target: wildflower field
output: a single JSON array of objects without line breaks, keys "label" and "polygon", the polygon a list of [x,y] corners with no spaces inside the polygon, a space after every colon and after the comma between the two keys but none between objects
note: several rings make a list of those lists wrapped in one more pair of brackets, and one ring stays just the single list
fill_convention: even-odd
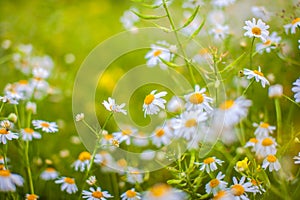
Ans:
[{"label": "wildflower field", "polygon": [[0,199],[49,199],[74,199],[103,200],[107,199],[138,200],[188,200],[204,199],[223,200],[272,199],[295,200],[300,199],[300,1],[294,0],[283,1],[217,0],[83,0],[40,0],[18,1],[0,1],[0,195]]}]

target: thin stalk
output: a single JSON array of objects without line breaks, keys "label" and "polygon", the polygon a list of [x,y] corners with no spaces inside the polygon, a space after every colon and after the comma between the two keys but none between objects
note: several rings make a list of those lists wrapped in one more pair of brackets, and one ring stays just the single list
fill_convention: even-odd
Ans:
[{"label": "thin stalk", "polygon": [[95,134],[95,136],[99,137],[97,136],[99,136],[97,131],[95,131],[83,118],[82,122]]},{"label": "thin stalk", "polygon": [[29,185],[31,194],[34,194],[34,188],[33,183],[31,170],[30,166],[29,155],[29,141],[26,141],[25,152],[25,154],[26,168],[27,172],[29,181]]},{"label": "thin stalk", "polygon": [[186,59],[187,57],[182,44],[179,38],[176,27],[175,26],[174,22],[171,16],[167,5],[165,0],[163,0],[163,6],[166,12],[167,17],[170,23],[172,30],[174,33],[180,49],[183,55],[185,62],[187,66],[192,80],[194,85],[196,84],[196,82],[191,65],[189,63]]},{"label": "thin stalk", "polygon": [[[217,74],[218,70],[217,72],[217,66],[216,57],[214,54],[213,60],[213,64],[215,77],[216,83],[218,80],[218,72]],[[216,105],[218,105],[218,89],[215,84],[215,91]]]},{"label": "thin stalk", "polygon": [[300,108],[300,105],[292,99],[289,97],[283,94],[283,98],[284,97],[296,105]]},{"label": "thin stalk", "polygon": [[277,142],[280,143],[282,142],[282,117],[280,103],[279,98],[275,98],[275,108],[276,112],[277,126]]},{"label": "thin stalk", "polygon": [[18,129],[21,129],[20,117],[16,103],[14,106],[15,112],[18,118],[17,119]]},{"label": "thin stalk", "polygon": [[5,103],[3,101],[0,108],[0,113],[1,113],[3,108],[4,108]]},{"label": "thin stalk", "polygon": [[245,95],[252,84],[253,84],[254,80],[253,78],[249,84],[248,84],[247,88],[243,91],[242,95]]},{"label": "thin stalk", "polygon": [[252,69],[252,59],[253,49],[255,38],[256,37],[253,37],[250,49],[250,62],[249,63],[250,67],[249,67],[251,71]]}]

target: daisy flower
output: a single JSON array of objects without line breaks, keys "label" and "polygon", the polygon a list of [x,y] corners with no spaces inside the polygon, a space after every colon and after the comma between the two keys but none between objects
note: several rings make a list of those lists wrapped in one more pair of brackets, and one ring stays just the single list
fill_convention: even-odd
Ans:
[{"label": "daisy flower", "polygon": [[121,143],[125,141],[126,144],[129,145],[130,145],[131,141],[131,137],[135,134],[136,134],[137,130],[132,128],[126,128],[128,129],[124,129],[118,132],[116,132],[112,134],[115,140],[117,140]]},{"label": "daisy flower", "polygon": [[275,155],[277,151],[278,150],[276,148],[277,144],[274,138],[270,137],[266,137],[266,138],[261,139],[257,145],[256,154],[256,155],[260,156],[265,157],[270,154]]},{"label": "daisy flower", "polygon": [[27,102],[26,105],[26,111],[28,111],[32,113],[32,114],[36,114],[37,110],[37,108],[36,103],[32,102]]},{"label": "daisy flower", "polygon": [[298,156],[296,156],[292,159],[296,160],[293,162],[296,164],[300,164],[300,152],[299,151]]},{"label": "daisy flower", "polygon": [[261,82],[262,87],[264,88],[266,84],[268,85],[270,84],[268,80],[263,76],[265,75],[261,72],[261,68],[259,67],[258,66],[258,70],[253,70],[253,71],[248,69],[244,69],[244,75],[246,75],[248,80],[249,79],[255,78],[256,83],[257,82]]},{"label": "daisy flower", "polygon": [[253,104],[252,103],[251,100],[246,99],[243,96],[239,97],[235,100],[228,100],[222,103],[216,113],[215,118],[218,119],[219,122],[223,122],[224,126],[226,127],[230,127],[235,125],[240,122],[239,121],[247,116],[249,107]]},{"label": "daisy flower", "polygon": [[136,188],[131,188],[133,189],[128,190],[125,192],[120,196],[122,199],[123,200],[137,200],[141,199],[141,197],[140,193],[136,192],[135,189]]},{"label": "daisy flower", "polygon": [[215,27],[210,30],[209,33],[213,35],[215,40],[224,40],[229,34],[229,27],[228,25],[216,24]]},{"label": "daisy flower", "polygon": [[7,128],[3,128],[3,125],[0,129],[0,143],[5,144],[6,144],[8,140],[18,139],[18,137],[19,137],[17,133],[12,132],[8,129]]},{"label": "daisy flower", "polygon": [[57,178],[59,174],[53,167],[48,167],[41,173],[40,178],[46,181],[51,180],[53,180]]},{"label": "daisy flower", "polygon": [[66,177],[62,177],[54,182],[57,184],[61,184],[61,191],[65,191],[69,194],[75,193],[79,190],[78,189],[75,183],[75,179],[74,178]]},{"label": "daisy flower", "polygon": [[172,127],[174,130],[174,135],[176,135],[178,137],[182,137],[188,140],[191,140],[199,131],[199,124],[204,121],[207,120],[207,114],[198,110],[199,111],[187,111],[183,113],[177,118],[172,121],[173,124]]},{"label": "daisy flower", "polygon": [[210,181],[210,182],[206,184],[205,188],[206,192],[206,193],[210,194],[209,193],[217,194],[219,192],[217,191],[223,190],[227,187],[226,186],[228,183],[222,180],[225,176],[225,175],[221,173],[223,172],[219,172],[217,175],[217,177],[211,180]]},{"label": "daisy flower", "polygon": [[233,185],[232,185],[230,190],[233,195],[235,200],[247,200],[249,199],[247,193],[245,192],[249,192],[254,193],[255,191],[256,190],[252,187],[252,183],[250,182],[245,182],[246,177],[244,175],[239,182],[237,181],[236,177],[233,177]]},{"label": "daisy flower", "polygon": [[295,94],[294,93],[295,102],[300,103],[300,78],[298,78],[293,84],[292,90]]},{"label": "daisy flower", "polygon": [[162,109],[165,109],[165,106],[166,100],[160,97],[163,97],[167,95],[167,92],[163,91],[156,94],[155,95],[156,91],[157,90],[153,90],[150,94],[145,97],[143,106],[144,116],[145,118],[146,116],[147,115],[151,115],[156,114],[160,111],[160,107]]},{"label": "daisy flower", "polygon": [[257,193],[261,194],[267,191],[263,188],[262,183],[261,181],[253,179],[248,178],[248,182],[249,180],[252,184],[252,188],[256,191],[252,192],[255,194]]},{"label": "daisy flower", "polygon": [[118,105],[115,103],[115,99],[113,99],[109,97],[107,102],[106,100],[105,102],[105,99],[102,104],[104,105],[107,110],[113,112],[118,113],[120,112],[124,114],[125,115],[127,115],[127,111],[123,109],[125,107],[125,103],[120,104],[122,105]]},{"label": "daisy flower", "polygon": [[37,129],[42,129],[42,131],[49,133],[54,133],[58,131],[58,127],[56,123],[54,122],[49,122],[41,120],[33,120],[32,122],[33,126]]},{"label": "daisy flower", "polygon": [[221,160],[216,158],[217,157],[209,157],[205,159],[204,160],[202,163],[197,163],[197,162],[194,164],[199,164],[200,166],[200,170],[202,171],[206,170],[207,174],[208,173],[212,172],[218,169],[217,165],[223,166],[222,165],[223,162],[225,162]]},{"label": "daisy flower", "polygon": [[126,182],[133,184],[140,183],[144,182],[144,177],[142,173],[139,169],[134,168],[130,168],[126,173]]},{"label": "daisy flower", "polygon": [[36,200],[40,197],[38,195],[34,194],[26,194],[26,200]]},{"label": "daisy flower", "polygon": [[267,155],[267,156],[264,160],[262,166],[263,169],[265,169],[269,167],[269,171],[272,172],[273,170],[278,171],[281,167],[281,166],[278,160],[275,155],[269,154],[271,155]]},{"label": "daisy flower", "polygon": [[276,49],[276,48],[280,42],[281,41],[281,37],[277,35],[277,32],[273,32],[267,39],[264,43],[257,43],[256,46],[256,51],[258,51],[261,55],[265,50],[265,52],[270,53],[272,49]]},{"label": "daisy flower", "polygon": [[39,139],[41,138],[41,134],[37,132],[30,128],[23,128],[25,129],[21,129],[22,139],[25,141],[32,141],[34,137],[34,139]]},{"label": "daisy flower", "polygon": [[87,184],[91,186],[95,185],[97,181],[96,177],[94,176],[90,176],[86,181]]},{"label": "daisy flower", "polygon": [[162,127],[157,127],[154,132],[153,135],[152,139],[152,143],[157,147],[161,147],[163,145],[168,145],[170,143],[172,135],[171,129],[166,125]]},{"label": "daisy flower", "polygon": [[272,134],[275,129],[276,131],[276,127],[275,126],[271,126],[271,125],[265,122],[260,122],[260,124],[254,123],[253,124],[254,127],[257,127],[254,133],[258,138],[264,138],[269,136],[269,134]]},{"label": "daisy flower", "polygon": [[209,105],[213,100],[213,99],[209,97],[207,97],[206,93],[205,95],[206,89],[204,88],[201,89],[199,85],[195,85],[195,89],[194,92],[191,93],[184,96],[185,99],[187,103],[186,104],[186,109],[189,110],[205,110],[206,112],[210,112],[213,110],[211,106]]},{"label": "daisy flower", "polygon": [[168,101],[167,106],[167,110],[170,112],[177,113],[182,111],[184,107],[184,103],[182,99],[176,96],[174,96]]},{"label": "daisy flower", "polygon": [[114,158],[106,151],[102,151],[98,153],[95,156],[94,163],[99,164],[101,166],[101,170],[104,172],[113,172],[111,171],[115,170],[110,167],[113,166],[115,162]]},{"label": "daisy flower", "polygon": [[231,193],[230,191],[224,190],[220,190],[220,191],[216,193],[212,199],[213,200],[233,200],[234,198],[234,197]]},{"label": "daisy flower", "polygon": [[85,151],[84,151],[79,154],[78,159],[71,165],[75,168],[75,172],[76,171],[80,170],[82,172],[89,166],[91,158],[91,154],[89,152]]},{"label": "daisy flower", "polygon": [[265,7],[261,6],[252,6],[251,9],[251,11],[255,17],[262,19],[264,21],[269,21],[271,17],[272,13],[271,14],[268,10],[267,11]]},{"label": "daisy flower", "polygon": [[257,138],[250,138],[249,140],[245,145],[245,147],[252,147],[251,151],[254,152],[256,152],[257,148],[257,145],[259,141]]},{"label": "daisy flower", "polygon": [[271,85],[269,88],[268,92],[268,96],[271,98],[278,98],[282,96],[283,94],[283,86],[279,84],[274,84],[276,85]]},{"label": "daisy flower", "polygon": [[258,19],[257,24],[255,18],[253,18],[251,23],[251,21],[249,20],[244,22],[247,25],[242,28],[246,30],[245,34],[244,32],[244,36],[249,36],[247,37],[253,38],[254,37],[259,38],[264,42],[266,42],[269,34],[269,31],[267,29],[270,27],[264,23],[261,19]]},{"label": "daisy flower", "polygon": [[80,113],[75,116],[75,121],[78,122],[84,120],[85,116],[84,113]]},{"label": "daisy flower", "polygon": [[135,24],[137,22],[140,20],[138,16],[131,11],[139,12],[138,11],[136,8],[130,8],[130,9],[125,11],[120,19],[120,21],[125,29],[131,31],[135,29],[136,29]]},{"label": "daisy flower", "polygon": [[90,187],[88,192],[88,190],[83,190],[82,193],[82,197],[83,199],[94,200],[106,200],[108,198],[113,198],[113,196],[106,191],[102,191],[100,187],[97,187],[96,189],[92,187]]},{"label": "daisy flower", "polygon": [[15,192],[16,190],[16,186],[23,186],[24,181],[22,177],[20,175],[11,173],[10,170],[2,169],[0,171],[0,191],[5,192]]},{"label": "daisy flower", "polygon": [[161,59],[165,60],[165,61],[169,62],[173,59],[174,55],[168,48],[169,47],[164,47],[162,46],[167,46],[170,44],[166,44],[165,42],[162,43],[167,45],[151,45],[151,49],[145,56],[146,61],[147,59],[147,66],[149,67],[153,67],[159,65],[161,69],[167,69],[167,66],[163,63]]},{"label": "daisy flower", "polygon": [[231,5],[229,4],[234,4],[235,2],[235,0],[213,0],[211,1],[212,5],[213,5],[217,7],[225,7]]},{"label": "daisy flower", "polygon": [[167,199],[174,200],[181,200],[186,199],[186,196],[184,192],[179,190],[177,190],[166,184],[161,183],[153,186],[146,192],[145,193],[143,197],[143,200],[163,200]]},{"label": "daisy flower", "polygon": [[298,17],[294,19],[293,19],[291,23],[289,24],[284,25],[284,28],[287,34],[289,33],[289,29],[291,33],[291,34],[295,34],[296,32],[296,28],[299,27],[300,27],[300,18]]}]

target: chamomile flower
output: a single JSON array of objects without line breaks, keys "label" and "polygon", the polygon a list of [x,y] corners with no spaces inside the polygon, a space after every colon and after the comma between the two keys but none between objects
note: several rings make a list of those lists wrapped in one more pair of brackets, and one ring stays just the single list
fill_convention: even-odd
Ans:
[{"label": "chamomile flower", "polygon": [[297,154],[299,155],[292,158],[296,161],[293,162],[296,164],[300,164],[300,152]]},{"label": "chamomile flower", "polygon": [[153,186],[146,192],[145,193],[143,197],[143,200],[163,200],[167,199],[174,200],[182,200],[186,199],[186,196],[184,192],[179,190],[177,190],[166,184],[161,183]]},{"label": "chamomile flower", "polygon": [[215,40],[224,40],[229,34],[229,27],[228,25],[216,24],[215,27],[212,28],[209,32],[209,33],[213,35]]},{"label": "chamomile flower", "polygon": [[279,84],[274,84],[276,85],[271,85],[269,88],[268,92],[268,96],[271,98],[278,98],[282,96],[283,94],[283,86]]},{"label": "chamomile flower", "polygon": [[85,116],[84,113],[80,113],[75,116],[75,121],[78,122],[84,120]]},{"label": "chamomile flower", "polygon": [[135,189],[136,188],[131,188],[133,189],[128,190],[125,192],[120,196],[122,200],[137,200],[141,199],[141,197],[140,193],[136,192]]},{"label": "chamomile flower", "polygon": [[276,131],[276,127],[275,126],[271,126],[271,125],[265,122],[260,122],[260,124],[254,123],[253,124],[254,127],[257,127],[254,133],[257,137],[258,138],[264,138],[269,136],[269,134],[272,134],[275,129]]},{"label": "chamomile flower", "polygon": [[129,183],[133,184],[140,183],[144,182],[144,176],[142,172],[138,169],[134,168],[129,168],[127,172],[126,173],[126,181]]},{"label": "chamomile flower", "polygon": [[113,198],[113,196],[107,191],[102,191],[100,187],[97,187],[96,189],[92,187],[90,187],[88,192],[88,190],[83,190],[82,193],[82,197],[83,199],[94,200],[105,200],[109,198]]},{"label": "chamomile flower", "polygon": [[235,100],[228,100],[222,103],[216,113],[215,118],[219,120],[221,122],[223,121],[225,127],[230,127],[235,125],[240,122],[239,121],[247,116],[249,107],[253,104],[252,103],[251,100],[246,99],[242,96],[240,97],[239,97]]},{"label": "chamomile flower", "polygon": [[264,21],[269,21],[271,17],[272,13],[271,14],[268,10],[267,11],[265,7],[261,6],[252,6],[251,9],[251,11],[255,17],[262,19]]},{"label": "chamomile flower", "polygon": [[125,105],[125,103],[120,104],[122,105],[118,105],[115,103],[115,99],[113,99],[109,97],[107,102],[106,100],[105,102],[105,99],[102,104],[104,105],[107,110],[112,112],[119,113],[119,112],[125,114],[123,115],[127,115],[127,111],[123,109]]},{"label": "chamomile flower", "polygon": [[217,194],[218,191],[223,190],[227,187],[226,186],[228,183],[222,180],[225,176],[225,175],[221,173],[223,172],[219,172],[217,175],[217,177],[211,180],[210,181],[210,182],[206,184],[205,188],[206,192],[206,193],[210,194],[209,193]]},{"label": "chamomile flower", "polygon": [[101,170],[104,172],[110,172],[114,170],[109,166],[113,166],[115,162],[114,158],[106,151],[102,151],[98,153],[95,156],[94,163],[99,164],[101,166]]},{"label": "chamomile flower", "polygon": [[188,140],[191,140],[199,131],[199,127],[200,123],[205,121],[206,119],[207,121],[207,114],[198,110],[199,111],[187,111],[183,113],[177,118],[172,121],[173,125],[172,126],[174,130],[174,135],[176,135],[178,137],[182,137]]},{"label": "chamomile flower", "polygon": [[48,167],[41,173],[40,178],[46,181],[51,180],[53,180],[57,178],[59,174],[53,167]]},{"label": "chamomile flower", "polygon": [[36,200],[40,197],[38,195],[34,194],[26,194],[25,198],[26,196],[26,200]]},{"label": "chamomile flower", "polygon": [[246,178],[244,175],[238,183],[238,181],[235,176],[234,178],[233,176],[233,185],[232,185],[230,190],[231,192],[234,196],[234,200],[247,200],[249,199],[247,193],[245,192],[249,192],[254,193],[255,191],[256,190],[252,187],[252,183],[250,182],[245,182]]},{"label": "chamomile flower", "polygon": [[33,120],[32,122],[33,126],[37,129],[42,129],[42,131],[49,133],[54,133],[58,131],[58,127],[56,123],[54,122],[49,122],[41,120]]},{"label": "chamomile flower", "polygon": [[221,190],[215,194],[212,200],[233,200],[234,198],[234,197],[231,193],[230,191],[226,190]]},{"label": "chamomile flower", "polygon": [[16,186],[23,186],[24,181],[22,177],[20,175],[11,173],[10,170],[5,169],[1,169],[0,172],[0,191],[5,192],[15,192],[16,190]]},{"label": "chamomile flower", "polygon": [[10,131],[9,129],[1,127],[0,130],[0,143],[5,144],[6,144],[8,140],[18,139],[19,138],[18,134]]},{"label": "chamomile flower", "polygon": [[165,106],[166,100],[161,97],[163,97],[167,95],[167,92],[163,91],[156,94],[155,95],[156,91],[157,90],[153,90],[152,92],[145,97],[143,106],[144,116],[145,117],[147,116],[145,115],[150,115],[157,114],[160,110],[161,109],[165,109]]},{"label": "chamomile flower", "polygon": [[276,48],[280,42],[281,41],[281,37],[277,35],[277,32],[273,32],[267,39],[265,42],[261,43],[257,43],[256,46],[256,51],[258,51],[261,55],[265,50],[265,52],[270,53],[272,49],[276,49]]},{"label": "chamomile flower", "polygon": [[252,192],[255,194],[257,193],[261,194],[267,191],[263,188],[262,183],[262,182],[256,179],[254,179],[248,178],[248,182],[249,180],[252,184],[252,188],[256,191]]},{"label": "chamomile flower", "polygon": [[292,90],[295,94],[294,93],[295,102],[300,103],[300,78],[298,78],[293,84]]},{"label": "chamomile flower", "polygon": [[27,102],[26,105],[26,111],[28,111],[32,113],[32,114],[36,114],[37,108],[36,103],[32,102]]},{"label": "chamomile flower", "polygon": [[212,5],[213,5],[217,7],[225,7],[230,5],[236,2],[234,1],[236,0],[213,0],[211,1]]},{"label": "chamomile flower", "polygon": [[244,69],[244,75],[248,76],[247,77],[247,79],[251,79],[254,78],[256,82],[261,82],[262,87],[263,87],[264,89],[265,85],[270,85],[269,81],[265,78],[263,72],[262,74],[261,69],[262,68],[258,67],[258,70],[253,70],[253,71],[248,69]]},{"label": "chamomile flower", "polygon": [[136,8],[130,8],[130,9],[125,11],[120,19],[120,21],[125,29],[131,31],[135,29],[136,28],[135,26],[135,22],[136,24],[139,20],[139,17],[131,11],[139,12],[138,11]]},{"label": "chamomile flower", "polygon": [[252,22],[249,20],[244,22],[247,25],[242,28],[246,30],[245,34],[244,32],[244,36],[247,36],[251,38],[256,37],[254,38],[259,38],[264,42],[266,42],[269,34],[269,31],[267,29],[270,27],[267,25],[260,19],[258,19],[257,23],[256,21],[255,17],[254,19],[253,17]]},{"label": "chamomile flower", "polygon": [[80,170],[81,172],[85,171],[85,169],[89,166],[91,158],[91,154],[89,152],[85,151],[84,151],[79,154],[78,159],[71,165],[75,168],[75,172],[76,171]]},{"label": "chamomile flower", "polygon": [[167,106],[167,110],[170,112],[178,113],[178,112],[182,111],[184,107],[184,103],[182,99],[176,96],[174,96],[168,101]]},{"label": "chamomile flower", "polygon": [[155,44],[151,45],[151,49],[145,56],[146,61],[147,59],[147,66],[150,67],[154,67],[158,65],[162,68],[160,69],[167,69],[167,66],[163,63],[161,59],[165,60],[165,61],[169,62],[173,59],[174,55],[175,54],[172,54],[170,50],[166,47],[164,47],[160,45],[153,45]]},{"label": "chamomile flower", "polygon": [[216,158],[217,157],[209,157],[205,159],[204,160],[204,161],[200,163],[195,162],[197,163],[194,164],[199,164],[200,166],[200,170],[202,171],[206,170],[207,174],[208,173],[212,172],[218,169],[217,165],[222,166],[222,163],[225,162],[221,160]]},{"label": "chamomile flower", "polygon": [[30,128],[23,128],[25,129],[21,129],[22,139],[25,141],[32,141],[34,137],[35,140],[36,139],[40,139],[42,137],[40,133],[37,132]]},{"label": "chamomile flower", "polygon": [[245,145],[245,147],[252,147],[251,151],[256,152],[257,148],[257,145],[259,141],[257,138],[250,138],[249,140]]},{"label": "chamomile flower", "polygon": [[112,134],[115,140],[118,140],[120,143],[124,142],[128,145],[130,145],[132,136],[136,134],[137,130],[133,128],[127,128],[125,129],[124,129],[118,132],[116,132]]},{"label": "chamomile flower", "polygon": [[277,150],[276,148],[277,144],[274,138],[270,137],[268,137],[260,139],[258,145],[257,143],[256,155],[264,157],[271,154],[274,155],[276,154]]},{"label": "chamomile flower", "polygon": [[95,185],[97,181],[96,177],[94,176],[90,176],[86,181],[87,184],[91,186]]},{"label": "chamomile flower", "polygon": [[65,191],[69,194],[76,193],[78,190],[77,185],[76,187],[75,179],[70,177],[62,177],[54,182],[57,184],[61,184],[61,191]]},{"label": "chamomile flower", "polygon": [[199,85],[195,85],[195,91],[184,96],[185,99],[187,103],[186,104],[186,109],[189,110],[198,110],[202,111],[203,110],[207,112],[211,112],[213,110],[210,104],[213,100],[213,99],[209,97],[205,94],[206,90],[207,89],[203,88],[201,89]]},{"label": "chamomile flower", "polygon": [[293,19],[291,23],[289,24],[284,25],[284,28],[287,34],[289,33],[289,29],[291,33],[291,34],[295,34],[296,32],[296,28],[299,27],[300,27],[300,18],[298,17],[294,19]]},{"label": "chamomile flower", "polygon": [[268,168],[269,166],[269,171],[272,172],[273,170],[278,171],[281,167],[281,166],[276,156],[271,154],[269,155],[267,155],[263,162],[262,167],[264,169]]},{"label": "chamomile flower", "polygon": [[166,125],[162,127],[157,127],[154,132],[152,138],[152,143],[157,147],[161,147],[163,145],[168,145],[170,143],[172,135],[172,130]]}]

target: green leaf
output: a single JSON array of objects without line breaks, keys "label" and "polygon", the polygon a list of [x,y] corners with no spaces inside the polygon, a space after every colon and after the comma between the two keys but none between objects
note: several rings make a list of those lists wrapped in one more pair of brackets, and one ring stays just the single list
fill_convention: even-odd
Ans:
[{"label": "green leaf", "polygon": [[171,185],[172,184],[176,184],[176,185],[182,182],[182,180],[170,179],[172,180],[168,180],[167,183]]},{"label": "green leaf", "polygon": [[162,4],[157,5],[143,4],[141,5],[145,7],[145,8],[156,9],[162,6]]},{"label": "green leaf", "polygon": [[172,68],[179,67],[183,67],[181,66],[171,62],[169,62],[159,57],[160,60],[165,64],[170,67],[174,67]]},{"label": "green leaf", "polygon": [[152,22],[153,25],[162,30],[168,33],[171,32],[172,32],[172,30],[168,28],[164,27]]},{"label": "green leaf", "polygon": [[167,15],[162,16],[150,15],[143,15],[135,11],[131,10],[131,12],[132,12],[138,16],[139,17],[146,20],[154,20],[163,18],[167,16]]},{"label": "green leaf", "polygon": [[196,28],[198,29],[194,31],[194,32],[190,37],[190,39],[192,39],[197,36],[202,29],[206,21],[206,18],[204,18],[202,22],[198,28]]},{"label": "green leaf", "polygon": [[244,53],[231,63],[224,68],[224,69],[219,72],[222,73],[223,73],[223,72],[231,69],[235,66],[242,60],[246,57],[247,54],[244,52]]},{"label": "green leaf", "polygon": [[178,29],[179,30],[180,30],[188,26],[195,18],[199,10],[200,6],[197,6],[197,7],[194,11],[193,13],[188,19],[183,26]]}]

